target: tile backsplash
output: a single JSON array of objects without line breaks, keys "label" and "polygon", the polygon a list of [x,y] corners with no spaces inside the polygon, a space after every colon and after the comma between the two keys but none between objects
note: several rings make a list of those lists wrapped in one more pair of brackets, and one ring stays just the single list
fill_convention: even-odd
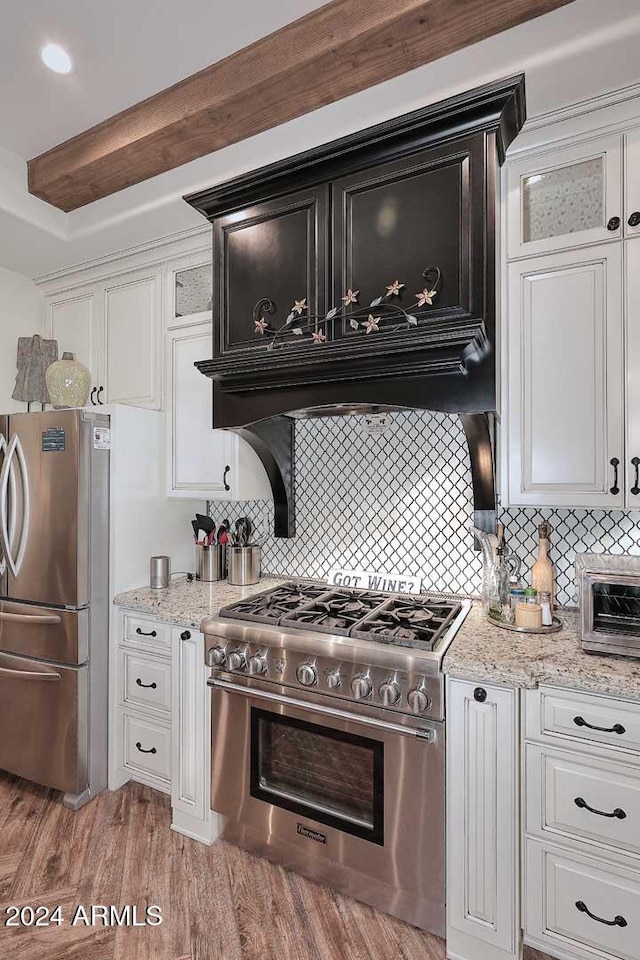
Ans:
[{"label": "tile backsplash", "polygon": [[[254,538],[263,542],[263,571],[273,574],[325,578],[332,567],[384,569],[407,573],[420,572],[425,590],[478,595],[481,587],[481,559],[474,550],[471,530],[473,513],[470,463],[465,437],[458,416],[433,412],[402,411],[391,415],[391,425],[385,434],[374,436],[365,433],[361,416],[296,420],[296,536],[290,540],[272,537],[272,504],[267,501],[209,502],[209,512],[218,522],[228,516],[231,521],[244,514],[251,516],[256,531]],[[510,548],[522,558],[526,577],[537,547],[537,526],[543,518],[552,524],[552,558],[556,566],[558,603],[575,604],[574,559],[576,552],[640,553],[640,512],[530,508],[514,508],[501,512]]]}]

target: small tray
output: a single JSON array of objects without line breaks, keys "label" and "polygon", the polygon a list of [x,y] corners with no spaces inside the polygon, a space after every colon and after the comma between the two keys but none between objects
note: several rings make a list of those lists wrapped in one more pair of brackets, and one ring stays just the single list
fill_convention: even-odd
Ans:
[{"label": "small tray", "polygon": [[565,626],[558,616],[553,616],[553,621],[551,626],[542,626],[539,628],[516,626],[515,624],[510,624],[496,620],[487,614],[485,617],[486,621],[499,628],[522,634],[550,634],[558,632]]}]

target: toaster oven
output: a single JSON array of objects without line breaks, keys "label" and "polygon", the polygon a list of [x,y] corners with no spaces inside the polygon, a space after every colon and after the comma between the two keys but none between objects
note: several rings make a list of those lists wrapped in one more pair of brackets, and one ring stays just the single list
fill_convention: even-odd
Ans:
[{"label": "toaster oven", "polygon": [[576,575],[580,614],[579,618],[582,647],[587,652],[609,653],[640,658],[640,557],[605,554],[581,554],[576,557]]}]

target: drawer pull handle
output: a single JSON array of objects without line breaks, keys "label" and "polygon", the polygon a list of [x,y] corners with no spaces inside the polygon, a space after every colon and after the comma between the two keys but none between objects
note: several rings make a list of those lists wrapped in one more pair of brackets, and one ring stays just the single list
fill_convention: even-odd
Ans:
[{"label": "drawer pull handle", "polygon": [[157,683],[155,682],[148,684],[143,683],[141,679],[137,677],[136,681],[136,685],[137,685],[142,688],[146,688],[155,689],[157,688]]},{"label": "drawer pull handle", "polygon": [[140,627],[136,627],[136,634],[142,636],[156,637],[158,633],[154,630],[147,632],[143,631]]},{"label": "drawer pull handle", "polygon": [[144,749],[139,741],[136,744],[137,751],[148,754],[156,754],[158,750],[154,747],[148,749]]},{"label": "drawer pull handle", "polygon": [[618,723],[614,724],[611,728],[593,725],[584,720],[580,715],[573,718],[575,724],[580,727],[585,727],[595,731],[609,733],[614,733],[618,735],[622,735],[626,732],[624,727]]},{"label": "drawer pull handle", "polygon": [[607,920],[599,917],[591,912],[583,901],[578,900],[575,904],[576,907],[580,912],[585,913],[592,919],[605,925],[612,926],[626,927],[628,925],[626,919],[622,916],[618,915],[612,920]]},{"label": "drawer pull handle", "polygon": [[585,809],[594,814],[608,818],[615,818],[622,820],[626,818],[626,812],[620,808],[616,808],[611,812],[606,812],[593,808],[581,797],[576,797],[574,802],[578,808]]}]

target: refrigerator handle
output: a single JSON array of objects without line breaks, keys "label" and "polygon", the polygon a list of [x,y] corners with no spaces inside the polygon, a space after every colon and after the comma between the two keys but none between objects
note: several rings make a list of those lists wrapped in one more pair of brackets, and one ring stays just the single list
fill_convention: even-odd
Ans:
[{"label": "refrigerator handle", "polygon": [[[26,459],[18,435],[14,434],[6,449],[6,453],[0,476],[0,545],[3,550],[6,562],[14,576],[18,575],[24,559],[28,538],[30,518],[30,493]],[[15,517],[12,518],[11,533],[9,529],[8,518],[8,492],[10,478],[12,486],[12,495],[15,501],[16,485],[13,464],[13,456],[17,456],[21,479],[23,508],[22,513],[22,524],[17,556],[13,558],[13,541],[15,530]]]},{"label": "refrigerator handle", "polygon": [[[6,551],[4,545],[2,530],[2,524],[0,521],[0,578],[4,575],[7,565],[5,558]],[[15,536],[16,520],[16,514],[13,510],[8,518],[9,538],[8,536],[9,543],[12,543]],[[0,434],[0,477],[3,460],[2,457],[6,457],[8,449],[7,439],[4,434]],[[15,471],[12,466],[9,473],[11,502],[15,502],[16,494],[16,482]],[[7,504],[7,510],[9,509]]]}]

